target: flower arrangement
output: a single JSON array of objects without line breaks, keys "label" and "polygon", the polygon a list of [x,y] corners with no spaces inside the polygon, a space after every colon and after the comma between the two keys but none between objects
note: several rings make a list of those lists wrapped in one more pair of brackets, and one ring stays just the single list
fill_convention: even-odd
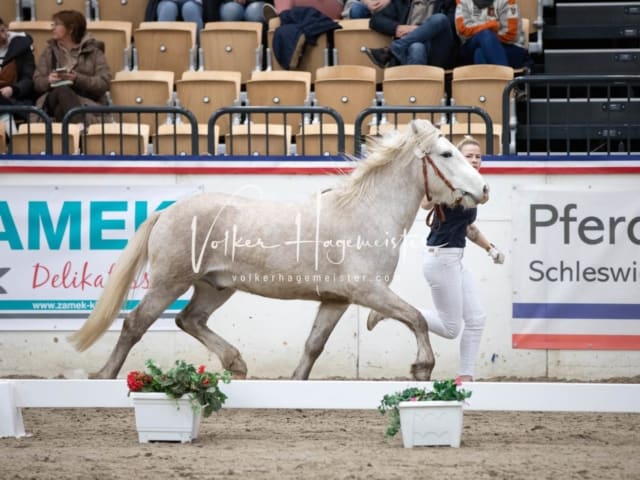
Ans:
[{"label": "flower arrangement", "polygon": [[231,380],[231,373],[225,370],[222,374],[206,371],[204,364],[197,367],[182,360],[176,361],[174,367],[164,373],[152,360],[145,361],[147,372],[131,371],[127,376],[127,384],[130,392],[157,392],[164,393],[170,397],[177,399],[188,393],[192,408],[196,411],[201,411],[203,416],[207,417],[221,408],[227,398],[225,394],[218,387],[219,382],[228,384]]},{"label": "flower arrangement", "polygon": [[386,431],[386,436],[389,438],[393,437],[400,429],[400,417],[398,407],[399,402],[412,401],[463,401],[471,396],[472,392],[457,388],[463,384],[459,379],[449,379],[441,381],[434,381],[432,390],[428,391],[424,388],[410,387],[396,393],[384,395],[378,409],[382,415],[389,411],[389,425]]}]

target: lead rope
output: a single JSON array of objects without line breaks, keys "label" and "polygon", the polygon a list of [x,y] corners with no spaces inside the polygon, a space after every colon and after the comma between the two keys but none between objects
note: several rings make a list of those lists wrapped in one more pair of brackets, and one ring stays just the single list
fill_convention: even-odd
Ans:
[{"label": "lead rope", "polygon": [[[451,190],[454,189],[447,179],[443,176],[438,168],[434,164],[429,156],[425,154],[422,157],[422,170],[426,197],[429,202],[431,201],[431,196],[428,185],[428,171],[425,159],[428,159],[434,170],[438,175]],[[431,228],[434,220],[436,214],[440,224],[444,222],[446,218],[442,207],[440,204],[436,203],[432,209],[428,213],[425,220],[427,226]]]}]

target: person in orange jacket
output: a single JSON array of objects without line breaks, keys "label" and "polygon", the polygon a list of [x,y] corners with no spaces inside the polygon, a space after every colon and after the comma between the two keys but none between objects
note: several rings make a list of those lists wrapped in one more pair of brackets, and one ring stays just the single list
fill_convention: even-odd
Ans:
[{"label": "person in orange jacket", "polygon": [[533,62],[524,46],[524,36],[519,9],[516,0],[457,0],[455,15],[455,26],[462,43],[460,52],[464,64],[494,64],[508,66],[513,68],[532,67]]}]

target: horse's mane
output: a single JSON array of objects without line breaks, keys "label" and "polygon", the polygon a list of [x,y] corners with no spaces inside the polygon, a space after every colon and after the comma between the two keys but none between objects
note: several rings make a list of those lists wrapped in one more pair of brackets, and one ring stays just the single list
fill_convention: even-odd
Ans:
[{"label": "horse's mane", "polygon": [[[356,167],[340,188],[335,189],[337,203],[342,206],[361,198],[373,188],[379,175],[385,174],[385,167],[393,161],[398,161],[403,168],[414,160],[413,149],[409,155],[404,150],[413,144],[410,140],[413,135],[419,135],[409,126],[402,130],[394,130],[387,133],[381,138],[373,138],[368,148],[368,156],[362,160],[356,160]],[[432,128],[424,132],[426,141],[420,143],[424,145],[431,145],[436,141],[439,131],[430,124],[427,125]]]}]

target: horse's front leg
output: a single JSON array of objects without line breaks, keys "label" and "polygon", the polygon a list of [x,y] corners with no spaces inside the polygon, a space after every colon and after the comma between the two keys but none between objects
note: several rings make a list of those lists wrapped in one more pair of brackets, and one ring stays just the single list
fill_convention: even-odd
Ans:
[{"label": "horse's front leg", "polygon": [[405,324],[416,336],[417,346],[417,354],[416,361],[411,368],[411,372],[416,380],[424,381],[430,379],[432,371],[435,365],[435,358],[430,343],[427,324],[420,311],[402,299],[384,284],[367,285],[367,290],[357,297],[356,303],[372,309],[367,320],[367,326],[370,331],[377,322],[384,318],[393,318]]},{"label": "horse's front leg", "polygon": [[310,333],[305,343],[303,356],[293,374],[292,378],[298,380],[307,380],[311,370],[315,362],[324,349],[325,344],[336,325],[348,307],[350,303],[338,303],[322,302],[319,306],[315,320]]}]

